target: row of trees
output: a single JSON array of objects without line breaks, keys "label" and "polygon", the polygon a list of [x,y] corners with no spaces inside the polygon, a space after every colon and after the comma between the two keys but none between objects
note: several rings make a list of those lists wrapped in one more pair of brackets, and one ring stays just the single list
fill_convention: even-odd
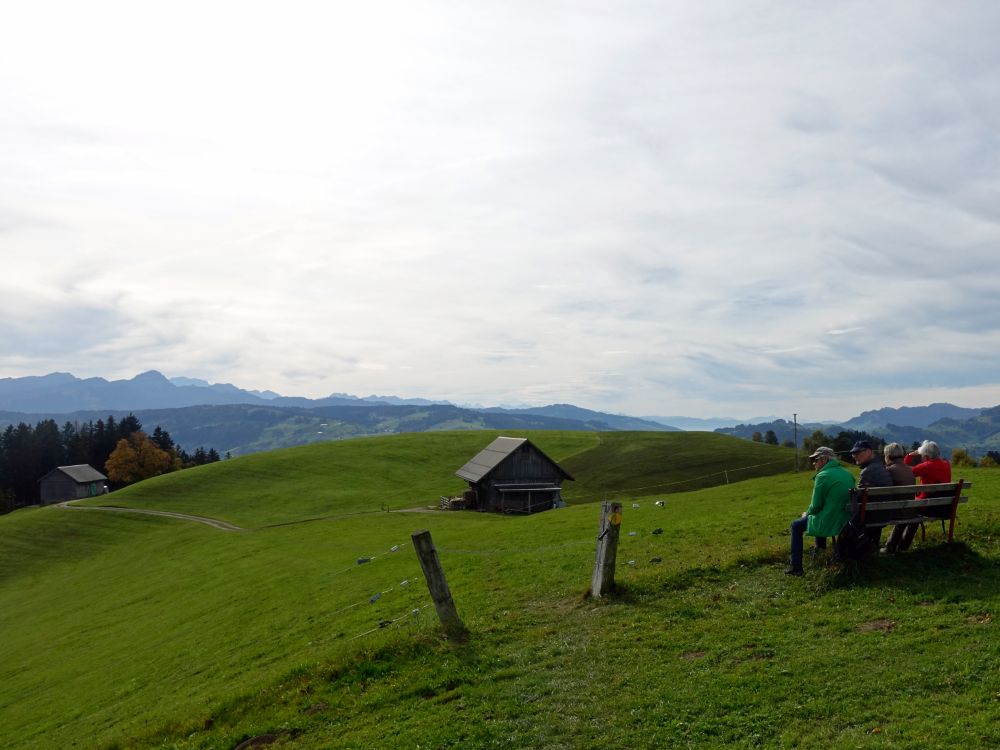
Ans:
[{"label": "row of trees", "polygon": [[[753,442],[761,442],[772,445],[779,445],[779,440],[777,434],[773,429],[768,429],[765,434],[758,431],[753,432],[751,438]],[[795,447],[794,440],[787,439],[780,444],[784,447]]]},{"label": "row of trees", "polygon": [[882,455],[886,441],[882,438],[863,431],[851,430],[842,430],[835,436],[829,435],[818,429],[803,440],[804,455],[808,456],[821,446],[831,447],[838,455],[849,458],[850,451],[856,442],[866,439],[873,447],[876,456]]},{"label": "row of trees", "polygon": [[[842,431],[836,436],[827,435],[821,430],[816,430],[808,437],[803,440],[803,447],[806,455],[810,454],[817,448],[824,445],[832,448],[840,454],[845,456],[857,440],[868,440],[874,447],[876,456],[882,456],[886,442],[883,438],[871,435],[862,431]],[[1000,467],[1000,452],[991,450],[978,460],[970,455],[966,449],[960,448],[954,448],[951,453],[950,462],[953,467]],[[921,441],[915,441],[910,445],[910,450],[916,450],[921,445]]]},{"label": "row of trees", "polygon": [[105,473],[113,486],[123,486],[152,476],[219,460],[217,451],[200,447],[191,454],[175,443],[168,432],[157,426],[150,436],[145,433],[138,418],[131,414],[119,420],[113,417],[85,423],[66,422],[61,428],[51,419],[39,421],[34,427],[28,424],[9,425],[0,435],[0,513],[39,502],[39,479],[58,466],[88,464]]}]

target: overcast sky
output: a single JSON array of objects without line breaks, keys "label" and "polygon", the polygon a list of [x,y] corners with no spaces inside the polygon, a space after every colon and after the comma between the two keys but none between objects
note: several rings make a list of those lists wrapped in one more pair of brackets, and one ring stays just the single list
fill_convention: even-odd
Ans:
[{"label": "overcast sky", "polygon": [[336,392],[450,399],[462,403],[541,405],[558,401],[629,414],[847,419],[865,409],[948,401],[970,407],[1000,402],[1000,2],[544,2],[419,2],[124,2],[5,3],[0,23],[0,378],[68,371],[80,377],[127,378],[147,369],[314,398]]}]

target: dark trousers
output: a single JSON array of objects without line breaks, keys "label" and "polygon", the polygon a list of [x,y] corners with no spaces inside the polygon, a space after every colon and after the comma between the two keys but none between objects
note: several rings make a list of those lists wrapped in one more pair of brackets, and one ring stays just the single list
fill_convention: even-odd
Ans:
[{"label": "dark trousers", "polygon": [[914,523],[905,525],[896,525],[890,534],[886,546],[891,552],[895,552],[906,551],[911,545],[920,524]]},{"label": "dark trousers", "polygon": [[[808,522],[808,517],[800,517],[792,522],[790,529],[791,538],[790,561],[791,566],[797,568],[802,568],[804,537]],[[816,545],[817,549],[825,549],[827,541],[825,537],[816,537]]]},{"label": "dark trousers", "polygon": [[881,538],[882,530],[886,527],[882,526],[877,526],[873,527],[866,527],[865,532],[873,546],[874,551],[878,552],[878,549],[881,545]]}]

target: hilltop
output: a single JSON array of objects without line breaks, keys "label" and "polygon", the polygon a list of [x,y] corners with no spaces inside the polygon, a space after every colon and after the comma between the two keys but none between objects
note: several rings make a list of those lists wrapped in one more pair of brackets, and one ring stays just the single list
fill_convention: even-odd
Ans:
[{"label": "hilltop", "polygon": [[[956,545],[943,545],[936,529],[908,555],[843,573],[817,564],[802,581],[782,575],[789,519],[801,511],[810,476],[787,471],[792,451],[713,434],[524,432],[578,478],[565,486],[570,507],[525,518],[458,512],[406,512],[464,484],[452,473],[495,434],[456,432],[376,437],[263,453],[156,478],[106,498],[117,505],[212,515],[249,530],[233,533],[172,519],[96,510],[26,509],[0,518],[0,619],[5,655],[0,668],[0,744],[7,748],[233,748],[253,738],[271,748],[494,747],[610,748],[828,746],[991,747],[998,743],[996,613],[1000,600],[999,474],[974,469],[974,500],[963,512]],[[410,546],[412,531],[430,529],[471,639],[462,645],[443,640]],[[604,603],[586,600],[599,508],[593,497],[625,500],[617,594]],[[738,468],[761,475],[739,482]]]}]

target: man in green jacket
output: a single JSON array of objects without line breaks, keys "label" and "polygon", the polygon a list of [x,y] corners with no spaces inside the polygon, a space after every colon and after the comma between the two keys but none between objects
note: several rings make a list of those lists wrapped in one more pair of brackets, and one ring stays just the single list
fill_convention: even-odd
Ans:
[{"label": "man in green jacket", "polygon": [[803,555],[803,533],[815,537],[830,537],[838,535],[851,514],[845,508],[849,500],[850,492],[854,487],[854,476],[840,464],[834,451],[828,447],[821,447],[809,456],[817,472],[813,478],[814,485],[811,502],[807,510],[791,524],[791,550],[790,563],[784,573],[791,575],[803,575],[802,559]]}]

